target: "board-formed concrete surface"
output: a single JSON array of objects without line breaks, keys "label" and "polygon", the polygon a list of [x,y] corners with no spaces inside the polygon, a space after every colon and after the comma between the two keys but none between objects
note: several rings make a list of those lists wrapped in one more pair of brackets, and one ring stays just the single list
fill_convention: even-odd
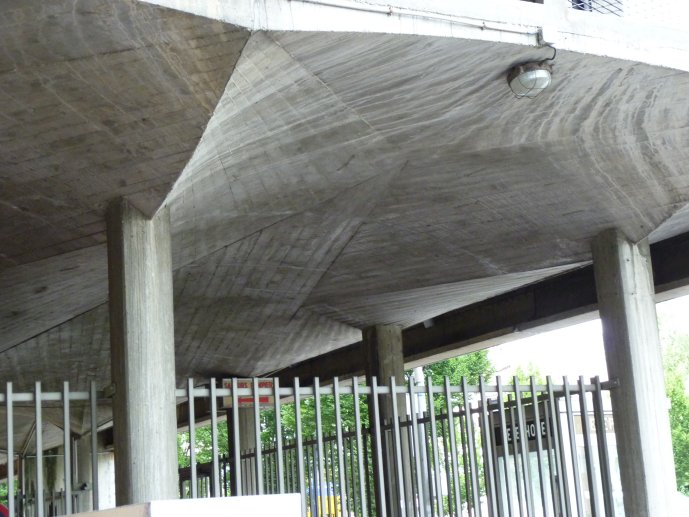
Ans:
[{"label": "board-formed concrete surface", "polygon": [[132,0],[41,1],[6,1],[0,19],[0,310],[0,378],[17,381],[17,391],[39,378],[52,390],[65,378],[81,389],[92,379],[109,383],[109,354],[104,210],[108,202],[123,196],[149,214],[168,204],[172,219],[177,367],[179,383],[186,375],[262,375],[360,340],[364,326],[392,323],[410,326],[442,313],[589,263],[591,238],[605,228],[618,227],[632,240],[665,238],[689,230],[689,139],[689,73],[572,51],[558,52],[552,87],[534,101],[514,99],[505,82],[505,72],[515,63],[551,56],[551,50],[498,42],[410,35],[315,32],[256,31]]}]

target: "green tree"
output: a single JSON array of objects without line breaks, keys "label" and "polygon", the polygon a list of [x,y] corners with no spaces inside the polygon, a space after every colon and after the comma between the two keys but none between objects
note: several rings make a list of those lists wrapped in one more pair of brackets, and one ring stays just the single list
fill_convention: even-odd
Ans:
[{"label": "green tree", "polygon": [[[545,376],[541,373],[539,368],[534,362],[530,361],[529,362],[526,367],[518,366],[515,371],[515,375],[518,379],[520,384],[529,385],[531,381],[531,377],[535,377],[534,378],[537,384],[546,384],[546,380]],[[507,381],[512,383],[512,378]]]},{"label": "green tree", "polygon": [[675,334],[661,334],[663,341],[663,355],[665,374],[666,392],[671,403],[670,420],[678,491],[689,496],[689,379],[689,336],[682,336]]},{"label": "green tree", "polygon": [[[197,463],[207,463],[212,461],[212,436],[210,424],[195,428],[196,454]],[[186,467],[190,465],[190,451],[189,432],[181,432],[177,436],[178,463],[180,467]],[[218,434],[218,447],[220,455],[226,455],[228,451],[228,431],[227,426],[224,422],[218,424],[217,430]]]},{"label": "green tree", "polygon": [[430,376],[434,385],[444,385],[446,375],[449,378],[451,385],[460,385],[462,377],[466,377],[469,384],[478,384],[481,377],[488,378],[494,374],[495,370],[489,359],[487,350],[481,350],[476,352],[448,359],[443,361],[428,365],[423,368],[425,377]]}]

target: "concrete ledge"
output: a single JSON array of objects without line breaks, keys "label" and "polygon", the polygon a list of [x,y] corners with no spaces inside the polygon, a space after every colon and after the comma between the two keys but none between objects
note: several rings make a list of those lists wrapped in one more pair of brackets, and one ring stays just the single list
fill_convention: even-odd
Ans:
[{"label": "concrete ledge", "polygon": [[[686,29],[672,22],[669,12],[667,21],[611,16],[572,9],[568,0],[548,0],[543,4],[511,0],[485,0],[481,2],[459,2],[447,0],[238,0],[231,2],[220,0],[142,0],[148,3],[187,12],[225,22],[254,31],[302,31],[380,33],[460,38],[536,46],[545,41],[560,49],[605,56],[689,71],[689,47]],[[677,12],[679,20],[687,12]]]},{"label": "concrete ledge", "polygon": [[127,506],[96,512],[90,512],[78,514],[83,517],[187,517],[193,515],[208,517],[227,517],[231,515],[250,515],[258,517],[299,517],[301,513],[301,498],[299,494],[252,496],[238,497],[189,499],[156,501],[148,503]]}]

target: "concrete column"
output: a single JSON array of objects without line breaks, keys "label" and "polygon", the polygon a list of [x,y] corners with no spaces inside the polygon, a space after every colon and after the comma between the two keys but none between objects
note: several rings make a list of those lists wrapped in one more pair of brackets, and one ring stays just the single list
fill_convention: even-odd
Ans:
[{"label": "concrete column", "polygon": [[[241,469],[242,465],[236,466],[233,461],[234,433],[238,431],[239,437],[239,445],[240,453],[250,450],[256,450],[254,411],[253,407],[240,407],[238,410],[238,421],[235,426],[232,409],[227,409],[227,418],[228,426],[230,426],[228,434],[231,463],[231,470],[230,475],[232,486],[232,495],[238,494],[236,483],[236,469]],[[248,495],[257,494],[253,464],[249,468],[248,461],[243,464],[247,467],[242,470],[242,495]]]},{"label": "concrete column", "polygon": [[[366,362],[366,375],[369,386],[373,375],[377,377],[378,385],[389,385],[390,378],[394,376],[396,386],[405,385],[403,344],[402,337],[402,327],[394,325],[377,325],[363,330],[363,343]],[[379,486],[379,479],[375,476],[376,494],[383,489],[387,490],[387,500],[388,515],[392,516],[401,510],[401,498],[399,494],[397,477],[395,473],[397,462],[394,450],[392,438],[384,435],[382,442],[384,462],[385,487]],[[413,508],[415,498],[412,492],[412,482],[409,470],[404,473],[405,494],[404,501],[407,511]],[[384,421],[391,421],[393,416],[392,407],[392,399],[388,396],[379,398],[380,418]],[[406,432],[401,432],[401,448],[403,464],[409,465],[411,461],[411,451]],[[406,397],[403,393],[397,396],[398,417],[403,418],[406,413]],[[377,425],[374,416],[372,404],[369,400],[369,420],[373,426]],[[374,462],[376,456],[374,447]]]},{"label": "concrete column", "polygon": [[[394,325],[377,325],[363,330],[363,343],[366,362],[366,373],[367,381],[370,385],[371,377],[376,376],[379,385],[388,385],[390,377],[394,377],[397,385],[405,384],[402,327]],[[392,415],[392,405],[390,399],[385,396],[385,400],[381,399],[380,410],[381,419],[390,419]],[[398,396],[398,410],[401,415],[406,411],[406,400],[404,396]]]},{"label": "concrete column", "polygon": [[75,480],[73,487],[74,493],[77,494],[77,503],[74,509],[75,513],[91,511],[94,510],[92,503],[91,491],[93,487],[91,455],[91,434],[80,437],[74,444],[74,451],[76,455],[76,469],[73,475]]},{"label": "concrete column", "polygon": [[645,240],[636,245],[631,243],[617,230],[608,230],[595,237],[592,247],[599,308],[602,321],[607,365],[610,379],[619,379],[619,386],[611,393],[626,516],[647,517],[673,514],[671,507],[675,498],[676,487],[667,402],[665,393],[662,361],[657,322],[649,245]]},{"label": "concrete column", "polygon": [[112,379],[115,389],[113,404],[116,486],[117,506],[161,499],[177,498],[178,494],[177,483],[175,372],[172,281],[169,218],[169,210],[163,209],[152,219],[148,219],[124,199],[109,206],[107,217],[110,327]]}]

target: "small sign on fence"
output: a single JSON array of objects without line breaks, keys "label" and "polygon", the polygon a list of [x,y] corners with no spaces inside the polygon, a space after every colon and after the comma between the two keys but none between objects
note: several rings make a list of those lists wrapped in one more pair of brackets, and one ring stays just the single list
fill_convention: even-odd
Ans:
[{"label": "small sign on fence", "polygon": [[[238,396],[238,407],[245,407],[243,408],[253,407],[255,399],[253,393],[248,395],[242,395]],[[259,402],[259,407],[272,407],[274,403],[274,395],[260,394],[258,398]],[[247,378],[249,379],[237,379],[237,387],[240,389],[247,389],[252,390],[253,386],[253,379]],[[264,389],[268,389],[272,390],[274,386],[272,379],[259,379],[258,384],[259,390]],[[232,407],[232,396],[228,397],[223,397],[223,403],[224,407],[228,408]],[[223,388],[230,389],[232,388],[232,379],[223,379],[222,384]]]}]

